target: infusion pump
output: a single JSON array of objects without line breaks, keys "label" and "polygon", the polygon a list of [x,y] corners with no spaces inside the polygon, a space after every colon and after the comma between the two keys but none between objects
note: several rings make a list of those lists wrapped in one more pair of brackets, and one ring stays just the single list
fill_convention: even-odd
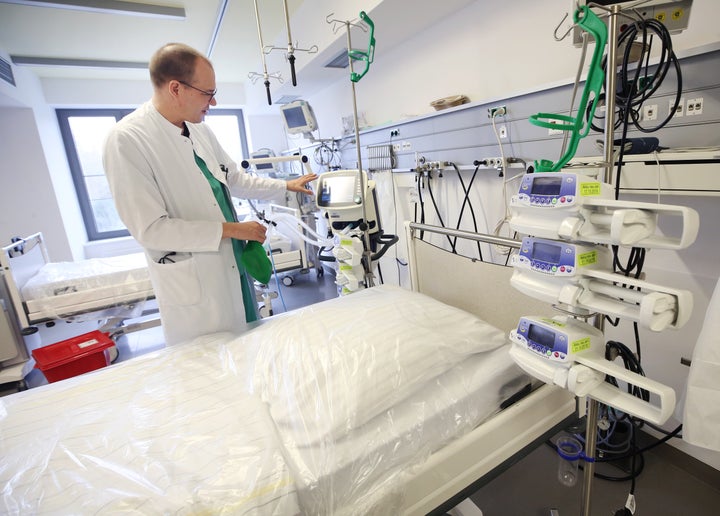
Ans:
[{"label": "infusion pump", "polygon": [[[514,361],[529,374],[548,384],[567,389],[577,396],[587,396],[617,408],[629,414],[657,424],[665,423],[675,408],[675,393],[672,388],[628,370],[604,357],[604,340],[602,332],[584,321],[562,316],[552,318],[532,316],[521,317],[516,329],[512,330],[509,337],[512,343],[510,354]],[[606,375],[648,391],[656,396],[645,401],[605,381]]]},{"label": "infusion pump", "polygon": [[[517,193],[510,200],[510,227],[517,232],[542,238],[602,244],[671,249],[682,249],[692,244],[696,238],[700,220],[696,211],[682,206],[615,200],[613,187],[594,178],[577,173],[557,172],[525,174]],[[681,218],[682,233],[678,236],[657,234],[658,218],[672,216]]]},{"label": "infusion pump", "polygon": [[558,278],[567,278],[577,276],[584,270],[592,268],[598,268],[607,270],[612,267],[612,255],[608,249],[600,246],[576,244],[567,242],[532,237],[528,236],[523,238],[518,254],[513,255],[511,265],[518,269],[527,270]]}]

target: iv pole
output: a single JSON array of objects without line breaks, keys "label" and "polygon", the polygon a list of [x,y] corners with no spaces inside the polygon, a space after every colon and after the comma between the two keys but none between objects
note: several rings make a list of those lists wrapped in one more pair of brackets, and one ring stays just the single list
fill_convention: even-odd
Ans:
[{"label": "iv pole", "polygon": [[282,84],[283,80],[281,76],[278,72],[271,74],[268,73],[263,41],[260,19],[258,4],[258,0],[254,0],[254,6],[256,18],[256,22],[259,41],[263,68],[263,73],[261,74],[254,72],[250,72],[248,76],[254,84],[258,78],[262,77],[264,79],[264,83],[266,90],[268,105],[272,105],[272,102],[270,90],[270,77],[279,80]]},{"label": "iv pole", "polygon": [[[615,66],[617,55],[619,5],[615,5],[610,8],[608,23],[607,56],[606,67],[605,88],[606,92],[605,101],[604,152],[605,167],[602,182],[607,183],[611,176],[614,163],[614,119],[616,84],[616,70]],[[585,455],[593,460],[585,461],[582,497],[582,516],[590,516],[592,483],[594,476],[597,433],[597,421],[599,409],[599,402],[592,398],[588,398],[588,407],[586,417],[586,443]],[[603,332],[604,326],[604,317],[601,313],[595,317],[595,326]]]},{"label": "iv pole", "polygon": [[[303,49],[295,47],[292,42],[292,38],[290,26],[290,21],[287,0],[283,0],[285,20],[287,36],[287,52],[286,57],[290,64],[292,82],[293,86],[297,86],[295,63],[296,58],[294,54],[297,51],[302,51],[310,53],[317,53],[318,49],[317,45],[314,45],[308,49]],[[266,54],[274,50],[284,50],[283,48],[271,46],[262,48]]]},{"label": "iv pole", "polygon": [[[375,43],[374,34],[374,24],[364,11],[360,11],[359,16],[370,28],[368,51],[364,52],[352,50],[351,35],[351,27],[356,26],[367,32],[365,27],[351,22],[331,19],[332,13],[326,18],[327,23],[341,24],[345,25],[348,54],[348,59],[351,77],[355,138],[359,179],[361,187],[360,193],[363,210],[363,222],[361,227],[363,231],[364,249],[362,260],[366,287],[374,287],[374,277],[371,264],[371,253],[367,212],[366,193],[367,180],[363,173],[360,143],[356,90],[355,84],[366,74],[373,60]],[[364,60],[366,69],[361,73],[355,73],[353,67],[355,60]]]}]

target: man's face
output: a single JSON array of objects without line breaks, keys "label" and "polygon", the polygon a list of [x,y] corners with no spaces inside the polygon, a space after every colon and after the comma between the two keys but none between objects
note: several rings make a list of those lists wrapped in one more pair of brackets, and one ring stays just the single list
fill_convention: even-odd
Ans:
[{"label": "man's face", "polygon": [[179,85],[183,90],[183,102],[184,120],[193,123],[198,123],[203,121],[211,106],[215,106],[217,102],[214,97],[216,90],[215,75],[211,65],[199,59],[192,81]]}]

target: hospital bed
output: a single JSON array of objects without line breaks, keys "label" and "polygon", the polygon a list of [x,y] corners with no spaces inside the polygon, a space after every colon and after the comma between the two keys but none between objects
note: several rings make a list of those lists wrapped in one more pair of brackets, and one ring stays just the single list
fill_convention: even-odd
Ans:
[{"label": "hospital bed", "polygon": [[139,253],[107,258],[95,258],[71,262],[51,262],[42,233],[37,233],[4,247],[0,256],[3,277],[22,328],[56,319],[77,320],[90,318],[99,319],[121,315],[127,310],[133,311],[138,304],[154,297],[144,253]]},{"label": "hospital bed", "polygon": [[[12,243],[2,248],[0,255],[0,291],[11,338],[4,339],[1,347],[9,352],[0,354],[0,375],[4,383],[17,382],[21,384],[32,365],[21,334],[41,324],[61,320],[72,322],[95,321],[115,338],[124,333],[159,325],[159,317],[149,318],[133,328],[121,325],[125,320],[142,316],[146,301],[154,298],[144,253],[139,253],[107,258],[96,258],[71,262],[51,262],[42,233],[36,233],[25,238],[18,238]],[[16,358],[4,360],[10,354]]]},{"label": "hospital bed", "polygon": [[[521,313],[551,310],[514,292],[509,286],[510,269],[451,254],[417,237],[417,228],[408,228],[413,289],[378,286],[259,321],[244,335],[214,334],[46,386],[0,398],[0,481],[5,486],[0,504],[7,514],[134,511],[139,513],[290,514],[440,514],[576,417],[576,400],[563,389],[534,385],[510,359],[506,335]],[[473,315],[489,308],[483,319]]]}]

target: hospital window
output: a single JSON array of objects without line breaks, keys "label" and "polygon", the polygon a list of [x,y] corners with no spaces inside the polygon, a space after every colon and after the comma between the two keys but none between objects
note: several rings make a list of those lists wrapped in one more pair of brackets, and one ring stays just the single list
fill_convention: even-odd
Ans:
[{"label": "hospital window", "polygon": [[[118,215],[112,198],[102,164],[102,155],[103,143],[109,131],[115,123],[133,110],[130,109],[58,109],[56,111],[70,169],[88,237],[91,241],[130,235]],[[248,150],[242,109],[214,109],[205,121],[212,129],[224,149],[238,163],[249,155]]]}]

